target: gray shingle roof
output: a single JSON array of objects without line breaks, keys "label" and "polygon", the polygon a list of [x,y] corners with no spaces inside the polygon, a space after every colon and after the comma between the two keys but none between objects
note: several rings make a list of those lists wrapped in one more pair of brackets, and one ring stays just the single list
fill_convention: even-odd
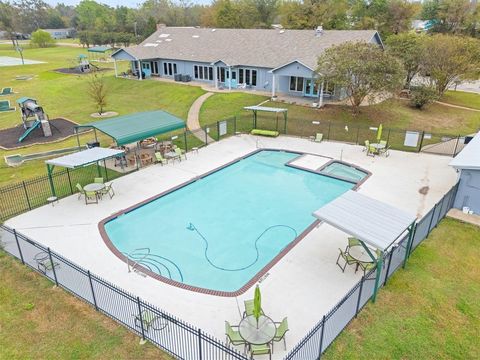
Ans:
[{"label": "gray shingle roof", "polygon": [[139,45],[126,48],[127,53],[140,60],[158,58],[205,62],[211,63],[219,59],[232,66],[240,65],[270,68],[275,68],[291,62],[297,60],[313,69],[317,67],[317,58],[327,47],[349,41],[359,41],[372,42],[377,32],[373,30],[326,30],[320,35],[316,36],[314,30],[285,30],[263,29],[219,29],[175,27],[166,27],[158,30]]}]

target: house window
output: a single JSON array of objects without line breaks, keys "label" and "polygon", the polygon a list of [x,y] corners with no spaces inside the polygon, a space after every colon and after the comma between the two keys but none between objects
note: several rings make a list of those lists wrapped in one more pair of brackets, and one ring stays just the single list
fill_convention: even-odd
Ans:
[{"label": "house window", "polygon": [[213,80],[213,67],[207,66],[202,66],[194,65],[194,77],[195,79],[204,80]]},{"label": "house window", "polygon": [[291,76],[290,79],[290,85],[289,89],[292,91],[299,91],[299,92],[303,91],[303,87],[304,79],[303,77],[299,77]]},{"label": "house window", "polygon": [[177,65],[176,63],[172,63],[168,62],[163,64],[164,66],[164,75],[171,76],[172,76],[175,74],[177,74]]},{"label": "house window", "polygon": [[252,86],[256,86],[257,84],[257,70],[249,69],[239,69],[239,83],[241,84],[245,83],[248,85]]},{"label": "house window", "polygon": [[239,69],[239,83],[242,84],[244,83],[244,69]]},{"label": "house window", "polygon": [[217,68],[217,77],[218,81],[223,82],[225,82],[225,72],[226,74],[225,68],[221,67]]},{"label": "house window", "polygon": [[256,86],[257,84],[257,72],[256,70],[252,70],[251,73],[251,84],[249,85]]}]

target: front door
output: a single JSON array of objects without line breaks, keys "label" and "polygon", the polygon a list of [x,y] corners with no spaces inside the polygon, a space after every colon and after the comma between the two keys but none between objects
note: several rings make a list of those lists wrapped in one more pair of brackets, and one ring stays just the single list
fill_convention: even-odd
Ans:
[{"label": "front door", "polygon": [[305,79],[304,96],[309,97],[317,97],[319,96],[319,92],[318,83],[314,80],[316,79]]}]

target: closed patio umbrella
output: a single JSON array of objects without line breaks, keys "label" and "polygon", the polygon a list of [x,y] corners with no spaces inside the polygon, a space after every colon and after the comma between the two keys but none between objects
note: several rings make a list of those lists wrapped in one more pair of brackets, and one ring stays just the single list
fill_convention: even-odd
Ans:
[{"label": "closed patio umbrella", "polygon": [[377,131],[377,141],[380,141],[381,140],[383,127],[382,124],[380,124]]},{"label": "closed patio umbrella", "polygon": [[257,321],[257,327],[258,325],[258,320],[260,316],[262,311],[261,308],[261,295],[260,290],[258,284],[255,289],[254,298],[254,303],[253,314]]}]

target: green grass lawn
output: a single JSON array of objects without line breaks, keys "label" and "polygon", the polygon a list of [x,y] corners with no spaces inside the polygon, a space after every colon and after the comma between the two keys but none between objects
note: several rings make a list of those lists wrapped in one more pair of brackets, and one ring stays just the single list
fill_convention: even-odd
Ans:
[{"label": "green grass lawn", "polygon": [[172,359],[150,343],[139,345],[139,338],[109,318],[97,312],[90,306],[71,295],[60,288],[53,288],[52,283],[26,267],[0,250],[0,272],[1,276],[0,297],[0,359],[7,359],[163,359]]},{"label": "green grass lawn", "polygon": [[456,105],[463,106],[476,109],[480,109],[480,94],[466,92],[458,91],[447,91],[443,97],[442,97],[441,101]]},{"label": "green grass lawn", "polygon": [[322,358],[328,360],[343,359],[480,359],[480,353],[480,270],[479,266],[480,250],[480,231],[477,227],[446,218],[413,253],[405,270],[399,270],[380,292],[375,304],[369,303],[358,316],[334,342]]}]

